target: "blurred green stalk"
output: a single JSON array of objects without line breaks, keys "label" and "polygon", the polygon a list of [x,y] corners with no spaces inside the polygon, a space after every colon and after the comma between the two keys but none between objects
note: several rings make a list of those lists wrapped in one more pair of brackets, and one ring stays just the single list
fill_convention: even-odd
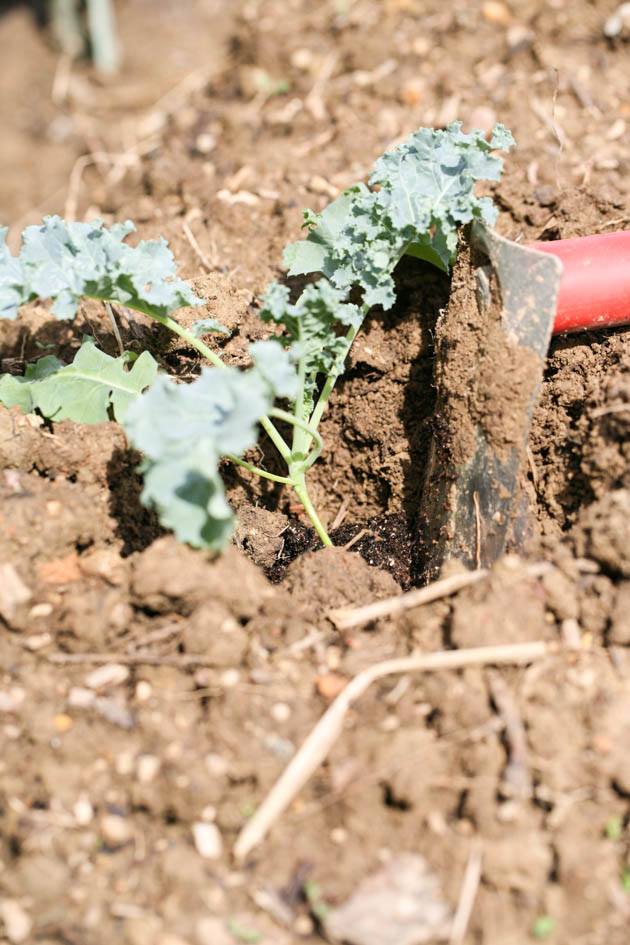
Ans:
[{"label": "blurred green stalk", "polygon": [[111,0],[87,0],[87,22],[93,60],[97,69],[101,72],[111,74],[117,71],[120,65],[120,51],[116,35],[115,18]]},{"label": "blurred green stalk", "polygon": [[[115,16],[111,0],[86,0],[87,35],[94,63],[99,72],[111,74],[117,71],[120,65],[120,50],[116,35]],[[86,43],[86,35],[80,10],[81,6],[79,0],[50,0],[50,14],[52,31],[63,52],[73,58],[77,58],[83,53]]]}]

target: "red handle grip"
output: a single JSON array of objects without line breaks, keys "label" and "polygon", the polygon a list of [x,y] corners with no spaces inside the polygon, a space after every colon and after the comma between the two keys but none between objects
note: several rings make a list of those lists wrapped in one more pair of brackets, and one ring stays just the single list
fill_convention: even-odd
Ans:
[{"label": "red handle grip", "polygon": [[630,324],[630,230],[565,240],[532,243],[535,249],[555,255],[561,260],[563,267],[553,334],[572,331]]}]

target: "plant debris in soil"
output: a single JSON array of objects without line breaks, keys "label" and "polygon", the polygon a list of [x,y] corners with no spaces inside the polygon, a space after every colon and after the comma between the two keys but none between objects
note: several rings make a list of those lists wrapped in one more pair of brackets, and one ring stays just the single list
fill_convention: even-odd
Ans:
[{"label": "plant debris in soil", "polygon": [[[554,339],[530,436],[528,482],[537,523],[528,562],[507,555],[479,582],[439,601],[341,633],[329,618],[330,610],[385,599],[418,582],[416,511],[434,418],[433,329],[449,295],[448,278],[428,268],[415,275],[404,262],[397,273],[398,303],[389,314],[371,316],[321,428],[326,450],[313,469],[314,496],[338,547],[319,551],[283,493],[242,473],[228,474],[229,494],[242,522],[234,544],[221,559],[178,545],[138,503],[137,461],[114,424],[83,428],[0,410],[0,934],[12,942],[153,945],[316,944],[375,882],[382,902],[397,889],[401,861],[425,882],[438,916],[456,915],[470,862],[481,861],[461,945],[517,945],[543,938],[554,945],[626,945],[630,911],[630,696],[629,331],[625,329]],[[125,48],[139,52],[118,80],[99,86],[84,66],[75,67],[59,100],[49,96],[56,60],[19,5],[0,19],[14,101],[29,87],[28,120],[8,125],[0,212],[18,231],[33,208],[62,212],[68,196],[81,216],[137,220],[141,238],[167,237],[208,310],[231,331],[216,341],[229,363],[243,364],[248,343],[264,336],[252,300],[277,272],[281,247],[298,233],[302,206],[318,208],[367,172],[375,156],[419,125],[441,126],[456,118],[485,129],[499,120],[511,127],[519,144],[496,191],[500,232],[513,239],[553,239],[628,227],[627,44],[602,32],[615,4],[529,0],[519,4],[356,0],[352,3],[258,0],[228,4],[197,0],[184,8],[159,0],[161,26],[147,33],[145,0],[120,2]],[[234,841],[331,701],[356,674],[377,662],[413,652],[539,641],[560,644],[560,651],[525,667],[470,668],[379,680],[354,706],[330,755],[243,865],[230,857]],[[115,355],[116,341],[98,304],[83,305],[78,326],[54,321],[42,304],[0,329],[2,370],[17,371],[44,352],[70,357],[84,329]],[[127,349],[147,348],[185,380],[199,371],[199,360],[184,346],[123,315],[119,326]],[[75,156],[96,147],[95,133],[108,153],[132,156],[93,164],[69,180]],[[50,188],[45,203],[41,171],[50,158]],[[548,565],[533,575],[531,560]]]}]

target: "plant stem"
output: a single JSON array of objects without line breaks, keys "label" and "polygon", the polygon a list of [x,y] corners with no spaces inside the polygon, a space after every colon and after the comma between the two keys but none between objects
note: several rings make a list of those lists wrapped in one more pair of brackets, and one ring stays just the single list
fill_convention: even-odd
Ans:
[{"label": "plant stem", "polygon": [[294,489],[315,530],[323,545],[327,547],[332,547],[332,542],[323,524],[320,519],[308,493],[304,472],[300,471],[295,472],[291,475],[292,483]]},{"label": "plant stem", "polygon": [[[317,429],[321,420],[334,386],[339,375],[330,373],[325,382],[309,421],[312,428]],[[350,326],[346,334],[345,340],[346,344],[343,356],[339,358],[339,364],[343,363],[370,307],[364,304],[362,307],[362,318],[360,323],[355,326]]]},{"label": "plant stem", "polygon": [[226,454],[226,458],[230,460],[234,464],[239,466],[257,475],[270,481],[287,485],[293,485],[292,480],[288,477],[280,476],[270,473],[263,469],[240,458],[233,454]]},{"label": "plant stem", "polygon": [[219,356],[200,339],[169,316],[165,316],[152,313],[151,317],[185,340],[215,366],[223,369],[227,367]]},{"label": "plant stem", "polygon": [[120,64],[120,52],[116,34],[114,12],[110,0],[87,0],[87,18],[92,56],[96,67],[101,73],[110,74],[118,71]]},{"label": "plant stem", "polygon": [[[278,408],[273,408],[269,413],[270,417],[282,420],[292,425],[305,433],[312,439],[316,449],[321,452],[323,445],[322,439],[318,432],[308,423],[299,419],[293,414]],[[299,454],[293,451],[294,460]]]},{"label": "plant stem", "polygon": [[[223,369],[228,368],[220,357],[200,339],[169,316],[165,316],[152,314],[151,317],[172,331],[187,342],[204,356],[213,366]],[[288,462],[291,456],[291,450],[289,446],[268,417],[264,416],[260,420],[261,425],[267,433],[284,460]]]}]

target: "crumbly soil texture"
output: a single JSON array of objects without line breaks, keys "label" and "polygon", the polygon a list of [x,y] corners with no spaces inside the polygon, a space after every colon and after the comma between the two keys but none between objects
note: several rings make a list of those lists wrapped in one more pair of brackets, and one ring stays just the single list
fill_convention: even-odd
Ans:
[{"label": "crumbly soil texture", "polygon": [[[291,495],[227,467],[224,475],[240,521],[234,542],[219,559],[177,544],[139,502],[138,462],[115,423],[83,427],[0,410],[0,942],[48,945],[314,945],[325,940],[391,945],[368,906],[387,901],[388,881],[420,856],[432,904],[404,945],[449,940],[464,945],[628,945],[630,921],[630,331],[621,329],[554,339],[529,437],[526,474],[532,538],[526,553],[504,555],[487,578],[446,599],[341,631],[330,610],[389,598],[422,581],[418,514],[432,433],[435,429],[434,328],[449,299],[449,278],[417,262],[405,261],[397,274],[398,302],[388,314],[374,312],[356,342],[323,424],[324,454],[312,471],[313,498],[337,543],[321,551]],[[441,126],[460,116],[469,128],[505,122],[520,143],[495,191],[501,233],[515,240],[554,239],[629,228],[630,59],[627,33],[606,39],[603,26],[617,5],[607,0],[569,0],[480,3],[428,0],[190,0],[120,0],[117,6],[126,58],[122,74],[107,81],[59,59],[26,4],[4,4],[0,13],[4,99],[0,212],[13,246],[22,226],[49,211],[137,222],[140,238],[166,236],[211,314],[231,330],[216,342],[229,363],[244,364],[248,343],[266,335],[254,302],[268,280],[281,277],[281,247],[298,236],[303,206],[320,209],[344,187],[364,177],[378,154],[420,125]],[[336,694],[358,672],[382,660],[412,653],[536,641],[560,645],[526,667],[480,667],[389,677],[374,683],[351,709],[331,753],[244,862],[232,857],[233,843]],[[99,305],[84,305],[75,324],[55,321],[45,305],[35,304],[0,330],[1,370],[17,373],[43,352],[69,358],[86,332],[113,354],[117,343]],[[165,369],[187,381],[201,369],[194,351],[121,312],[119,329],[128,350],[151,349]],[[507,408],[489,398],[479,419],[490,431]],[[371,876],[370,895],[340,910]],[[262,440],[258,460],[273,469],[273,455]]]}]

